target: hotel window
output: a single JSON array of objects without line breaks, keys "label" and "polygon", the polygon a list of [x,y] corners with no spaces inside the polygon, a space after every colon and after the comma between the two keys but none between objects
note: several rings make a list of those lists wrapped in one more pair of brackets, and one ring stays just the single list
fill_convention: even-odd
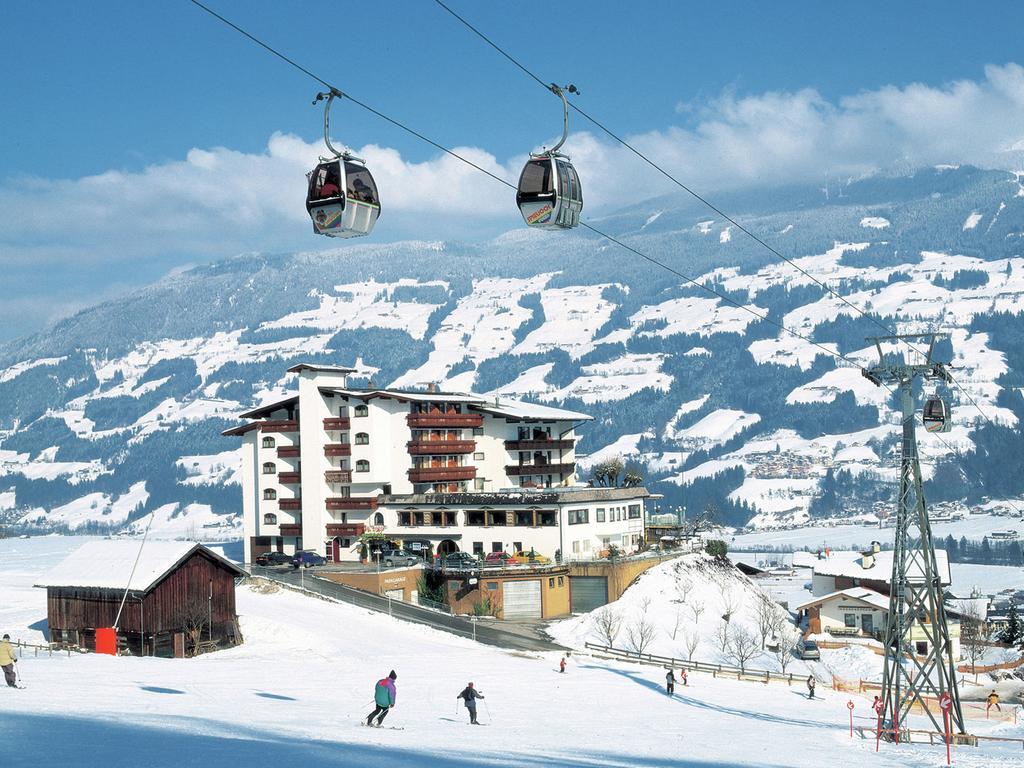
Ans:
[{"label": "hotel window", "polygon": [[554,577],[550,577],[548,580],[549,584],[549,588],[554,588],[555,586],[555,581]]},{"label": "hotel window", "polygon": [[265,436],[262,440],[262,448],[275,448],[275,439],[269,436]]},{"label": "hotel window", "polygon": [[473,428],[471,433],[475,436],[481,436],[484,434],[484,430],[481,426],[481,428]]},{"label": "hotel window", "polygon": [[857,628],[857,619],[855,614],[848,614],[844,614],[844,623],[845,627],[850,628]]},{"label": "hotel window", "polygon": [[571,525],[588,523],[589,519],[589,511],[585,509],[579,510],[569,510],[568,515],[568,524]]},{"label": "hotel window", "polygon": [[272,462],[267,462],[263,464],[262,469],[263,474],[276,474],[276,465]]},{"label": "hotel window", "polygon": [[483,556],[484,552],[484,547],[483,542],[473,542],[472,549],[473,555],[479,557]]},{"label": "hotel window", "polygon": [[374,525],[383,526],[384,524],[384,518],[383,514],[378,512],[374,515],[374,519],[373,523]]},{"label": "hotel window", "polygon": [[558,578],[557,576],[558,586],[560,587],[564,585],[564,577],[560,576]]},{"label": "hotel window", "polygon": [[263,521],[264,525],[277,525],[277,518],[276,514],[270,513],[265,513]]},{"label": "hotel window", "polygon": [[364,405],[359,405],[354,407],[354,417],[368,417],[368,406]]},{"label": "hotel window", "polygon": [[491,591],[496,591],[498,588],[498,582],[487,582],[487,589]]},{"label": "hotel window", "polygon": [[265,489],[263,493],[263,500],[275,500],[277,497],[276,491],[273,489]]},{"label": "hotel window", "polygon": [[585,552],[590,550],[590,541],[591,540],[587,539],[583,541],[583,549]]},{"label": "hotel window", "polygon": [[606,512],[604,508],[596,508],[596,522],[606,522]]},{"label": "hotel window", "polygon": [[474,478],[474,491],[483,491],[484,487],[485,479],[483,478]]},{"label": "hotel window", "polygon": [[573,541],[572,544],[572,552],[575,553],[579,553],[580,549],[580,542],[578,541]]},{"label": "hotel window", "polygon": [[369,437],[368,433],[362,432],[355,434],[355,445],[365,445],[369,443]]},{"label": "hotel window", "polygon": [[637,519],[641,517],[641,505],[637,504],[638,505],[629,505],[628,510],[628,515],[629,519]]},{"label": "hotel window", "polygon": [[486,455],[482,452],[477,452],[473,454],[473,459],[478,461],[480,460],[484,460],[485,456]]},{"label": "hotel window", "polygon": [[355,472],[370,472],[370,465],[369,461],[365,460],[358,460],[355,465]]}]

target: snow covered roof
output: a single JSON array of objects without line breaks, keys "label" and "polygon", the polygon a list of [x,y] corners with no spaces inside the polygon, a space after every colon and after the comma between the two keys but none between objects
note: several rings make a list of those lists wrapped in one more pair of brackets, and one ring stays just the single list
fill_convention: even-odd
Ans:
[{"label": "snow covered roof", "polygon": [[356,373],[359,369],[340,366],[320,365],[305,363],[300,363],[287,369],[287,373],[299,373],[305,370],[317,372],[334,373],[347,374]]},{"label": "snow covered roof", "polygon": [[299,399],[296,394],[287,398],[269,403],[259,407],[240,414],[239,418],[247,419],[248,418],[259,418],[275,411],[297,403]]},{"label": "snow covered roof", "polygon": [[794,567],[809,568],[814,568],[817,562],[819,562],[817,558],[813,553],[804,551],[794,551],[793,556],[792,563]]},{"label": "snow covered roof", "polygon": [[[831,551],[827,557],[813,562],[812,566],[815,575],[836,576],[844,576],[854,578],[863,578],[879,581],[889,582],[891,578],[893,559],[893,553],[890,549],[874,553],[873,558],[856,551]],[[947,554],[945,550],[935,549],[936,563],[942,585],[951,584],[951,578]],[[912,581],[923,581],[923,572],[918,558],[914,558],[908,564],[908,578]]]},{"label": "snow covered roof", "polygon": [[[148,541],[140,548],[140,542],[129,540],[104,540],[85,543],[43,576],[35,587],[79,587],[122,590],[127,587],[133,591],[146,592],[195,551],[200,550],[239,574],[244,574],[237,566],[201,544],[189,542]],[[136,557],[140,558],[129,585],[128,580]]]},{"label": "snow covered roof", "polygon": [[535,419],[553,421],[577,421],[592,420],[592,416],[577,412],[528,402],[497,397],[487,398],[479,396],[483,403],[473,406],[478,410],[512,419]]},{"label": "snow covered roof", "polygon": [[853,588],[833,592],[826,595],[813,598],[793,607],[793,610],[802,610],[808,607],[820,604],[832,599],[843,597],[869,604],[881,610],[888,610],[889,604],[889,598],[873,590],[865,588]]}]

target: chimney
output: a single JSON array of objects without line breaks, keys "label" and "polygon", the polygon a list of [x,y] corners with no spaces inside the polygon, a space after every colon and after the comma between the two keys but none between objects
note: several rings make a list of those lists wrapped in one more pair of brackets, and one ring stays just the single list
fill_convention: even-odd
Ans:
[{"label": "chimney", "polygon": [[881,547],[879,541],[871,541],[871,551],[876,554],[881,551]]},{"label": "chimney", "polygon": [[426,389],[428,393],[437,393],[437,385],[433,382],[428,382]]}]

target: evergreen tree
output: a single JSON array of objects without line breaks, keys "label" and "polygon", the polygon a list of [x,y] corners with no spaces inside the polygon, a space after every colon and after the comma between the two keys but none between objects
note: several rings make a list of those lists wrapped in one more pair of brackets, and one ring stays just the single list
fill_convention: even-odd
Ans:
[{"label": "evergreen tree", "polygon": [[947,535],[944,541],[944,548],[947,553],[947,555],[949,562],[959,562],[959,551],[957,542],[951,535]]},{"label": "evergreen tree", "polygon": [[958,550],[961,559],[965,561],[969,559],[970,551],[969,543],[965,536],[962,536],[959,541]]},{"label": "evergreen tree", "polygon": [[982,540],[979,556],[980,562],[984,564],[990,564],[992,561],[992,548],[987,537]]},{"label": "evergreen tree", "polygon": [[1007,625],[1001,632],[999,636],[1000,641],[1014,647],[1020,644],[1024,637],[1022,637],[1022,629],[1016,606],[1016,604],[1011,602],[1007,617]]}]

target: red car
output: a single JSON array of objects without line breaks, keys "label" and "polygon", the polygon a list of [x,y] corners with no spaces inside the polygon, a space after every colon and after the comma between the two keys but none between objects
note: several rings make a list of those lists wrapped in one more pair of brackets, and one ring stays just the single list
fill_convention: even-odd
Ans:
[{"label": "red car", "polygon": [[511,564],[513,560],[512,556],[502,550],[501,552],[492,552],[487,554],[484,561],[484,566],[501,566]]}]

